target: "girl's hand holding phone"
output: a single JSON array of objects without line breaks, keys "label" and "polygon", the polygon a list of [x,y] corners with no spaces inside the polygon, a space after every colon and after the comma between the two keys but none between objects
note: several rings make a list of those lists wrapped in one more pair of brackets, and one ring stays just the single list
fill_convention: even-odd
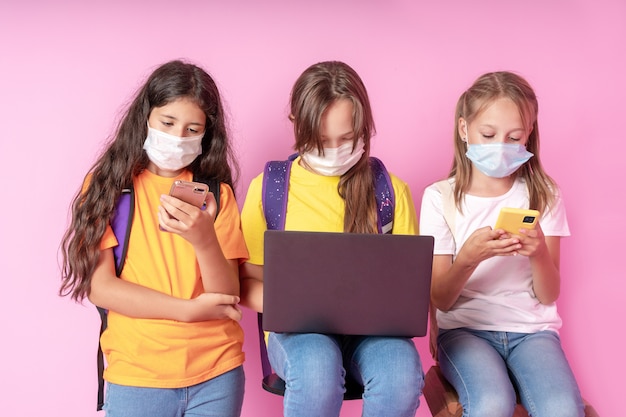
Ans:
[{"label": "girl's hand holding phone", "polygon": [[464,244],[458,256],[462,256],[472,264],[477,264],[486,259],[496,256],[515,256],[522,247],[519,237],[506,236],[506,232],[499,230],[493,230],[491,227],[487,226],[478,229],[471,234]]},{"label": "girl's hand holding phone", "polygon": [[211,235],[215,236],[214,221],[217,209],[217,205],[213,194],[208,192],[204,201],[205,209],[203,210],[199,207],[185,202],[175,197],[168,195],[161,195],[161,204],[158,215],[159,219],[159,225],[163,231],[177,233],[191,243],[196,248],[216,240],[206,238]]},{"label": "girl's hand holding phone", "polygon": [[501,235],[500,239],[515,237],[519,239],[521,246],[517,253],[524,256],[532,257],[543,247],[545,247],[545,239],[539,223],[540,212],[536,210],[512,208],[502,208],[498,218],[494,227],[497,230],[502,230],[507,232]]},{"label": "girl's hand holding phone", "polygon": [[533,229],[522,229],[519,234],[519,239],[522,246],[518,251],[519,254],[524,256],[533,257],[542,250],[546,249],[545,238],[541,228],[538,223]]}]

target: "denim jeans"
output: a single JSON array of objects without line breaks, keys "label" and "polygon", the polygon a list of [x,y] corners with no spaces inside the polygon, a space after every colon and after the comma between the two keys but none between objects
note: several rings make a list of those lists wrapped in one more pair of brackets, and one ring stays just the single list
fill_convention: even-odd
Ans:
[{"label": "denim jeans", "polygon": [[442,372],[456,390],[464,410],[463,417],[511,417],[514,411],[517,393],[528,414],[534,417],[584,417],[584,406],[578,386],[561,346],[559,337],[555,332],[545,331],[529,334],[471,330],[461,328],[449,330],[440,329],[438,339],[438,358]]},{"label": "denim jeans", "polygon": [[345,390],[346,375],[364,385],[362,417],[414,417],[418,406],[424,382],[424,376],[419,356],[412,340],[407,338],[382,337],[343,336],[316,334],[270,333],[268,343],[268,355],[273,369],[286,383],[284,402],[284,417],[330,417],[339,416]]},{"label": "denim jeans", "polygon": [[106,395],[104,408],[107,417],[185,417],[195,416],[240,417],[244,393],[245,377],[243,367],[241,366],[203,383],[188,387],[171,389],[163,388],[150,388],[127,386],[107,383]]}]

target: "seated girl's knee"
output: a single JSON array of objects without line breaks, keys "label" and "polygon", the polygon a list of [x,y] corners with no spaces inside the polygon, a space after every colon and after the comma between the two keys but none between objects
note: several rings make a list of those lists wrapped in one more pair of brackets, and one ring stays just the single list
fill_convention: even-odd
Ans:
[{"label": "seated girl's knee", "polygon": [[370,377],[365,383],[365,388],[371,392],[380,390],[381,393],[389,392],[406,393],[416,393],[420,396],[424,386],[424,374],[420,363],[411,364],[411,360],[409,363],[398,366],[390,366],[378,374]]},{"label": "seated girl's knee", "polygon": [[534,410],[530,414],[534,417],[585,417],[584,404],[581,400],[579,403],[576,399],[568,398],[552,398],[545,403],[534,407]]},{"label": "seated girl's knee", "polygon": [[322,404],[340,402],[343,400],[343,395],[345,391],[344,384],[344,378],[341,373],[322,375],[318,373],[312,374],[303,373],[305,374],[291,375],[286,381],[286,387],[291,396],[296,396],[300,398],[304,404]]},{"label": "seated girl's knee", "polygon": [[463,404],[464,411],[464,415],[480,417],[482,416],[499,417],[509,417],[513,415],[516,405],[516,401],[508,399],[507,396],[489,395],[478,399],[471,399],[468,404]]}]

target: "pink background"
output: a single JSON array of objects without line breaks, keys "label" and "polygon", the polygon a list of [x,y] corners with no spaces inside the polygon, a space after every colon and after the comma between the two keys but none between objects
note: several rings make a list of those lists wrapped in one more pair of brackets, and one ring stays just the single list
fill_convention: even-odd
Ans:
[{"label": "pink background", "polygon": [[[513,69],[529,79],[539,96],[543,162],[563,188],[573,235],[562,243],[562,293],[558,304],[564,320],[562,341],[584,395],[604,417],[619,415],[625,367],[623,358],[624,274],[622,265],[624,230],[624,141],[623,137],[625,80],[626,3],[622,0],[438,1],[383,0],[251,1],[71,1],[3,0],[0,4],[0,176],[2,183],[0,262],[4,289],[0,306],[0,411],[1,415],[86,417],[95,415],[95,357],[99,318],[89,302],[82,306],[55,295],[59,284],[58,246],[68,218],[68,204],[130,96],[155,65],[174,58],[185,57],[206,67],[216,78],[229,109],[233,137],[243,171],[237,189],[241,204],[250,179],[261,170],[265,160],[288,156],[292,140],[287,115],[288,94],[293,81],[308,64],[327,59],[345,60],[360,73],[370,92],[378,129],[372,152],[410,184],[418,210],[423,187],[446,174],[450,163],[454,105],[459,94],[482,72]],[[247,389],[243,415],[261,417],[281,414],[281,398],[262,392],[254,315],[246,310],[243,325],[247,333]],[[431,365],[426,339],[415,339],[426,369]],[[342,416],[360,416],[360,401],[345,403]],[[417,416],[430,416],[424,400]]]}]

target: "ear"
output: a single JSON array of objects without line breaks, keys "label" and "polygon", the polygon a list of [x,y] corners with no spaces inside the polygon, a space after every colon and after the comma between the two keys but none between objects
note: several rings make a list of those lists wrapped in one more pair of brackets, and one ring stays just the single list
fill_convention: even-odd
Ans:
[{"label": "ear", "polygon": [[458,121],[458,125],[457,128],[462,141],[466,142],[468,141],[467,136],[468,138],[468,129],[467,127],[468,125],[466,121],[463,117],[459,117]]}]

